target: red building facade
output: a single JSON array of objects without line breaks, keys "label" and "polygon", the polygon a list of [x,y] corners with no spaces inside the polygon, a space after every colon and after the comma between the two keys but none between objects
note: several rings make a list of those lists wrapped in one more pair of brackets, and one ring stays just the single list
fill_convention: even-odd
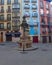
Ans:
[{"label": "red building facade", "polygon": [[39,0],[39,13],[40,25],[40,40],[44,43],[50,42],[51,44],[52,40],[52,24],[51,26],[52,22],[52,18],[50,10],[51,10],[50,7],[50,2],[45,1],[43,0]]}]

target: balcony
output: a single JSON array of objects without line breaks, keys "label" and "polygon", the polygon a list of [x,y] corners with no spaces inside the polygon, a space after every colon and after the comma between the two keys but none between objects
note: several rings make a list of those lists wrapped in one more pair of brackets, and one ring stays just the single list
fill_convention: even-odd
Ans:
[{"label": "balcony", "polygon": [[24,0],[24,2],[30,2],[30,0]]},{"label": "balcony", "polygon": [[24,5],[25,10],[26,9],[29,9],[30,7],[30,5],[26,4],[28,5]]},{"label": "balcony", "polygon": [[34,24],[35,23],[38,22],[38,19],[33,19]]},{"label": "balcony", "polygon": [[0,21],[4,21],[4,18],[0,18]]},{"label": "balcony", "polygon": [[38,13],[37,12],[33,12],[32,15],[33,17],[37,17],[38,15]]},{"label": "balcony", "polygon": [[2,4],[0,1],[0,5],[4,5],[4,1]]},{"label": "balcony", "polygon": [[10,2],[7,2],[7,5],[10,5],[11,4],[11,0]]},{"label": "balcony", "polygon": [[44,8],[44,5],[41,6],[40,4],[40,8]]},{"label": "balcony", "polygon": [[51,31],[49,27],[48,29],[48,33],[51,33]]},{"label": "balcony", "polygon": [[36,4],[37,0],[31,0],[32,4],[33,3],[35,2]]},{"label": "balcony", "polygon": [[12,12],[15,13],[20,13],[20,9],[13,9]]},{"label": "balcony", "polygon": [[40,12],[40,16],[44,16],[44,12],[42,15]]},{"label": "balcony", "polygon": [[50,14],[46,14],[47,17],[51,17]]},{"label": "balcony", "polygon": [[4,13],[4,10],[1,10],[0,13]]},{"label": "balcony", "polygon": [[24,15],[28,17],[30,16],[30,13],[29,12],[25,12]]},{"label": "balcony", "polygon": [[20,16],[12,16],[12,18],[14,21],[20,19]]},{"label": "balcony", "polygon": [[7,21],[11,21],[11,17],[7,17]]},{"label": "balcony", "polygon": [[9,23],[7,23],[7,29],[11,30],[9,29],[11,29],[11,24]]},{"label": "balcony", "polygon": [[12,9],[20,9],[20,3],[13,3],[12,5]]},{"label": "balcony", "polygon": [[46,33],[46,29],[44,28],[42,28],[42,33],[45,34]]},{"label": "balcony", "polygon": [[32,5],[32,9],[37,9],[37,5]]},{"label": "balcony", "polygon": [[46,5],[46,9],[49,9],[49,5],[47,3]]},{"label": "balcony", "polygon": [[9,9],[8,8],[7,13],[11,13],[11,9]]}]

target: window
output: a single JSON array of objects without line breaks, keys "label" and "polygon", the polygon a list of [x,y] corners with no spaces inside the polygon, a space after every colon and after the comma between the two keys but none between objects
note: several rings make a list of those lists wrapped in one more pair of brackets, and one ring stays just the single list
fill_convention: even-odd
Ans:
[{"label": "window", "polygon": [[43,9],[40,9],[41,16],[42,15],[44,14]]},{"label": "window", "polygon": [[40,6],[41,8],[45,5],[43,5],[43,1],[40,1]]},{"label": "window", "polygon": [[7,12],[11,12],[11,6],[8,6],[8,8]]},{"label": "window", "polygon": [[47,18],[48,26],[49,28],[50,24],[50,18]]},{"label": "window", "polygon": [[14,3],[18,3],[18,0],[14,0]]},{"label": "window", "polygon": [[4,7],[2,5],[1,10],[1,12],[4,12]]},{"label": "window", "polygon": [[46,8],[48,9],[49,8],[48,3],[47,1],[46,3]]},{"label": "window", "polygon": [[49,14],[49,11],[47,9],[46,14]]},{"label": "window", "polygon": [[7,0],[7,4],[11,4],[11,0]]},{"label": "window", "polygon": [[45,24],[45,22],[43,18],[42,19],[42,24]]},{"label": "window", "polygon": [[11,14],[7,14],[7,20],[10,21],[11,21]]},{"label": "window", "polygon": [[35,30],[35,34],[38,34],[38,31],[36,27]]},{"label": "window", "polygon": [[1,4],[4,4],[4,0],[1,0]]},{"label": "window", "polygon": [[0,20],[4,20],[4,15],[0,15]]},{"label": "window", "polygon": [[45,34],[46,33],[46,29],[44,28],[42,28],[42,33]]},{"label": "window", "polygon": [[4,24],[2,23],[0,23],[0,29],[4,29]]},{"label": "window", "polygon": [[11,29],[11,24],[9,23],[7,23],[7,29]]},{"label": "window", "polygon": [[20,3],[16,4],[12,4],[12,8],[17,8],[15,9],[20,8]]}]

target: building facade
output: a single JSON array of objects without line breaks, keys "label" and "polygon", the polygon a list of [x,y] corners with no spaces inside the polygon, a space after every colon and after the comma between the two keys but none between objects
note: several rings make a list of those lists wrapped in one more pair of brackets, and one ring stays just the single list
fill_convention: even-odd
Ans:
[{"label": "building facade", "polygon": [[[39,19],[39,15],[38,10],[39,12],[38,7],[38,0],[22,0],[22,15],[24,16],[25,14],[27,22],[29,25],[29,35],[30,35],[35,38],[35,39],[39,37],[40,33],[40,28]],[[37,41],[35,40],[34,40],[35,42]]]},{"label": "building facade", "polygon": [[52,42],[52,37],[51,39],[52,35],[52,30],[51,32],[52,27],[51,22],[52,22],[51,18],[52,18],[50,14],[50,2],[39,0],[39,4],[40,4],[39,8],[39,12],[40,22],[40,37],[41,41],[45,43],[50,42]]},{"label": "building facade", "polygon": [[[50,2],[43,0],[22,0],[22,15],[25,15],[27,20],[27,22],[29,25],[29,35],[31,35],[33,42],[44,42],[42,43],[52,42],[52,35],[51,37],[52,34],[52,30],[51,32],[52,28],[52,24],[51,26],[52,20],[51,21],[52,17],[50,13]],[[33,26],[30,26],[31,25]]]},{"label": "building facade", "polygon": [[[11,31],[19,29],[18,23],[19,24],[21,19],[20,18],[21,10],[19,9],[21,9],[20,5],[21,1],[19,0],[0,0],[0,35],[5,42],[5,37],[6,39],[5,35],[6,31]],[[2,32],[3,38],[1,35]],[[1,41],[1,40],[0,39],[0,41]]]},{"label": "building facade", "polygon": [[[33,41],[33,42],[37,42],[35,43],[40,42],[44,42],[44,43],[48,42],[52,42],[52,24],[51,26],[52,22],[52,14],[51,13],[52,11],[50,7],[50,2],[48,2],[44,0],[0,0],[0,30],[1,32],[5,31],[3,32],[10,31],[14,31],[20,29],[20,33],[22,30],[19,26],[20,23],[21,25],[22,21],[22,17],[25,16],[26,16],[26,20],[29,25],[29,29],[28,33],[31,38]],[[6,37],[3,37],[3,41],[5,38]]]}]

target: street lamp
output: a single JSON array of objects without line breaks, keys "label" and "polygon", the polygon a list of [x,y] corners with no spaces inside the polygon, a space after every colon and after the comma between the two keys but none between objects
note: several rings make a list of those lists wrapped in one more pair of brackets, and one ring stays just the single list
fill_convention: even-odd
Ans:
[{"label": "street lamp", "polygon": [[[28,25],[26,21],[26,17],[24,16],[23,15],[23,20],[21,26],[23,29],[23,39],[24,41],[25,42],[25,37],[26,38],[25,36],[26,28],[28,28]],[[25,48],[24,45],[25,43],[24,44],[23,42],[23,53]]]}]

